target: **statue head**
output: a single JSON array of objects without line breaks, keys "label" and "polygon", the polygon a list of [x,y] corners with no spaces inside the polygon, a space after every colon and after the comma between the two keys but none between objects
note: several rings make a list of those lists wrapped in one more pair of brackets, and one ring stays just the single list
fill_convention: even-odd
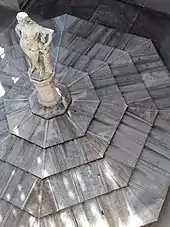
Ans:
[{"label": "statue head", "polygon": [[28,15],[27,13],[23,12],[19,12],[16,17],[19,24],[26,24],[32,22],[32,21]]}]

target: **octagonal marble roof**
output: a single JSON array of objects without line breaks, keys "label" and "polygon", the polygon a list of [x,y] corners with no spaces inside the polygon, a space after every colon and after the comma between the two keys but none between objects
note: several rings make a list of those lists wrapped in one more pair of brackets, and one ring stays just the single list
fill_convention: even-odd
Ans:
[{"label": "octagonal marble roof", "polygon": [[170,109],[170,80],[169,73],[153,45],[151,40],[129,34],[122,34],[115,30],[67,15],[63,15],[41,23],[56,30],[52,46],[52,60],[56,74],[55,83],[60,83],[67,86],[73,101],[65,114],[48,120],[35,115],[31,111],[28,99],[33,90],[27,76],[27,60],[20,49],[17,38],[11,30],[13,45],[6,47],[5,56],[1,61],[1,73],[9,75],[18,80],[7,94],[0,105],[0,222],[2,226],[31,227],[63,226],[68,227],[139,227],[157,220],[164,201],[170,182],[170,167],[169,163],[170,153]]}]

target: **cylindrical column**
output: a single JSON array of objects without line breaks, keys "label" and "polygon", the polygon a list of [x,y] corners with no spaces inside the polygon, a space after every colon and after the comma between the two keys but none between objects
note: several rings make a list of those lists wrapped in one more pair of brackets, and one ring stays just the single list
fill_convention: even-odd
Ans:
[{"label": "cylindrical column", "polygon": [[56,88],[54,84],[53,77],[53,75],[52,75],[47,79],[45,79],[41,81],[39,81],[32,79],[31,80],[36,88],[37,92],[38,100],[40,104],[46,107],[52,107],[56,105],[60,102],[61,98],[61,97]]}]

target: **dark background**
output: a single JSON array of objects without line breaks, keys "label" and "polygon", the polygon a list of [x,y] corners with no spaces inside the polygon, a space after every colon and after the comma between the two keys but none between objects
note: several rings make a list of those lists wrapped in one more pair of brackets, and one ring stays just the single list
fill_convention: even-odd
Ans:
[{"label": "dark background", "polygon": [[[102,4],[110,3],[110,4],[115,1],[111,0],[69,0],[18,0],[18,4],[22,7],[26,4],[28,3],[34,7],[40,7],[42,11],[43,9],[44,11],[44,6],[47,6],[48,10],[50,7],[50,3],[53,3],[55,6],[60,8],[69,6],[70,10],[74,11],[78,10],[79,7],[85,6],[86,10],[91,8],[95,8],[97,5]],[[170,1],[168,0],[122,0],[125,2],[132,4],[134,4],[150,8],[154,10],[161,11],[161,12],[170,13]],[[7,0],[9,1],[11,0]]]}]

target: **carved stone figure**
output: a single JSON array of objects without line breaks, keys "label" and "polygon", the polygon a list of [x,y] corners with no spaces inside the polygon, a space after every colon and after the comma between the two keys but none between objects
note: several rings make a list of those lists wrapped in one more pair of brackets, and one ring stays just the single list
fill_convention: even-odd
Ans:
[{"label": "carved stone figure", "polygon": [[29,57],[30,61],[30,65],[29,74],[30,76],[34,71],[38,76],[38,80],[49,77],[49,75],[53,73],[50,56],[50,44],[52,40],[54,30],[47,28],[45,28],[39,25],[30,18],[27,13],[23,12],[19,12],[17,15],[17,19],[18,23],[15,29],[15,30],[18,35],[20,39],[20,45],[25,54]]},{"label": "carved stone figure", "polygon": [[25,54],[27,55],[30,61],[29,64],[30,64],[28,73],[32,82],[35,86],[38,98],[40,104],[46,107],[51,107],[56,105],[60,103],[61,97],[55,86],[53,79],[54,74],[51,63],[50,54],[50,44],[52,40],[53,36],[53,29],[45,28],[39,25],[30,18],[27,13],[23,12],[19,12],[17,15],[17,19],[18,23],[15,30],[18,35],[20,39],[20,45]]}]

